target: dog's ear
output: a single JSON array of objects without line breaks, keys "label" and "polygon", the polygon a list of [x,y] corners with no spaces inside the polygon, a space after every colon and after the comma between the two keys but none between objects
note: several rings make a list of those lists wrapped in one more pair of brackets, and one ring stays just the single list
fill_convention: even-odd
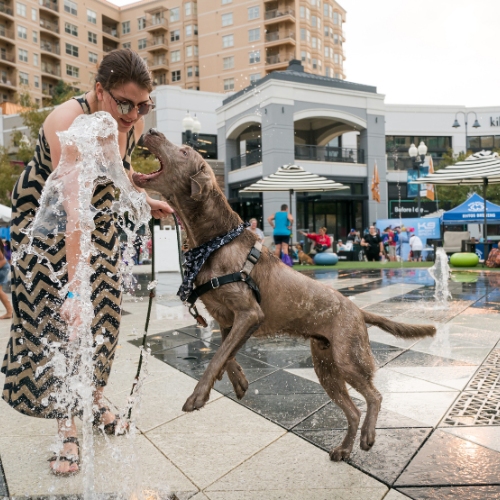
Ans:
[{"label": "dog's ear", "polygon": [[194,200],[199,201],[203,200],[213,188],[213,181],[211,173],[205,166],[206,165],[202,164],[201,168],[196,174],[191,177],[191,196]]}]

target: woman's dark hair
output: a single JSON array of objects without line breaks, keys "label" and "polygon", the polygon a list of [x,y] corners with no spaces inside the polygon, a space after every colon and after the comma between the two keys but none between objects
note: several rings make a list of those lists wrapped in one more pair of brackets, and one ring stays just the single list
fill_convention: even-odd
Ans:
[{"label": "woman's dark hair", "polygon": [[99,65],[95,81],[100,83],[104,89],[108,91],[118,86],[132,82],[145,89],[150,93],[153,88],[153,84],[149,70],[143,59],[136,53],[129,49],[117,49],[106,54]]}]

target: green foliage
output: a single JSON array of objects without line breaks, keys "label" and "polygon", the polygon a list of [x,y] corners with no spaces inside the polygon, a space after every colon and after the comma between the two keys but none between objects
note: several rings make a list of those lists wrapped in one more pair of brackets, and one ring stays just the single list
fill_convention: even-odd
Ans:
[{"label": "green foliage", "polygon": [[79,94],[80,90],[60,79],[57,84],[53,87],[52,92],[52,100],[51,105],[54,106],[61,104],[66,101]]},{"label": "green foliage", "polygon": [[159,169],[159,164],[158,160],[145,149],[137,146],[132,154],[132,164],[134,171],[141,173],[148,174],[155,171]]},{"label": "green foliage", "polygon": [[10,199],[12,190],[15,183],[21,172],[21,167],[13,163],[9,160],[8,150],[4,147],[0,147],[0,204],[11,206],[11,201]]}]

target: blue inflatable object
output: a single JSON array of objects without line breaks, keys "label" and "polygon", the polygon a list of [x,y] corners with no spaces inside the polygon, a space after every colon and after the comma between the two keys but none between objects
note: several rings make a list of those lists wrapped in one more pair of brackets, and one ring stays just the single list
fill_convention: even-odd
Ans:
[{"label": "blue inflatable object", "polygon": [[338,261],[338,257],[336,254],[332,253],[317,253],[314,257],[313,259],[315,264],[320,266],[323,265],[336,265]]}]

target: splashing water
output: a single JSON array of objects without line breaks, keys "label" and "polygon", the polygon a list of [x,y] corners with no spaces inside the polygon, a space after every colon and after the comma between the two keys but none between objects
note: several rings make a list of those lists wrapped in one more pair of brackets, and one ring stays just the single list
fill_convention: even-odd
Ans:
[{"label": "splashing water", "polygon": [[434,296],[438,304],[446,306],[451,296],[448,287],[448,282],[450,278],[450,268],[448,264],[448,258],[444,249],[445,248],[438,248],[435,257],[435,264],[427,270],[435,281],[435,292]]},{"label": "splashing water", "polygon": [[[13,256],[13,265],[26,254],[33,255],[48,268],[50,279],[60,287],[60,299],[65,299],[69,288],[80,296],[70,305],[78,310],[80,321],[66,327],[69,341],[65,342],[45,342],[48,361],[46,365],[37,369],[34,377],[43,377],[49,367],[61,383],[43,404],[52,405],[57,412],[63,415],[82,415],[83,425],[82,459],[81,466],[84,477],[84,499],[94,498],[94,446],[92,426],[94,406],[94,365],[93,356],[103,337],[101,331],[94,339],[91,326],[94,318],[94,310],[91,298],[91,278],[95,271],[91,265],[91,257],[100,255],[92,239],[96,217],[117,214],[116,224],[126,233],[127,241],[117,273],[123,288],[133,287],[133,246],[137,230],[143,225],[147,226],[151,216],[145,195],[134,188],[125,172],[118,147],[118,132],[116,122],[106,111],[77,117],[69,129],[58,134],[61,145],[61,157],[58,167],[48,178],[40,199],[40,206],[32,223],[24,232],[28,237],[28,243],[20,246]],[[67,264],[60,270],[56,272],[41,248],[46,247],[50,237],[60,234],[79,236],[80,251],[74,277],[70,283],[60,282],[67,271]],[[92,205],[92,199],[97,186],[111,181],[119,191],[119,195],[110,208],[99,209]],[[140,400],[136,391],[128,405]],[[126,213],[134,229],[125,225]],[[43,240],[45,245],[36,244],[35,240]],[[136,428],[131,424],[130,428],[133,432]],[[142,386],[142,379],[136,388]],[[58,443],[60,450],[63,443]]]}]

